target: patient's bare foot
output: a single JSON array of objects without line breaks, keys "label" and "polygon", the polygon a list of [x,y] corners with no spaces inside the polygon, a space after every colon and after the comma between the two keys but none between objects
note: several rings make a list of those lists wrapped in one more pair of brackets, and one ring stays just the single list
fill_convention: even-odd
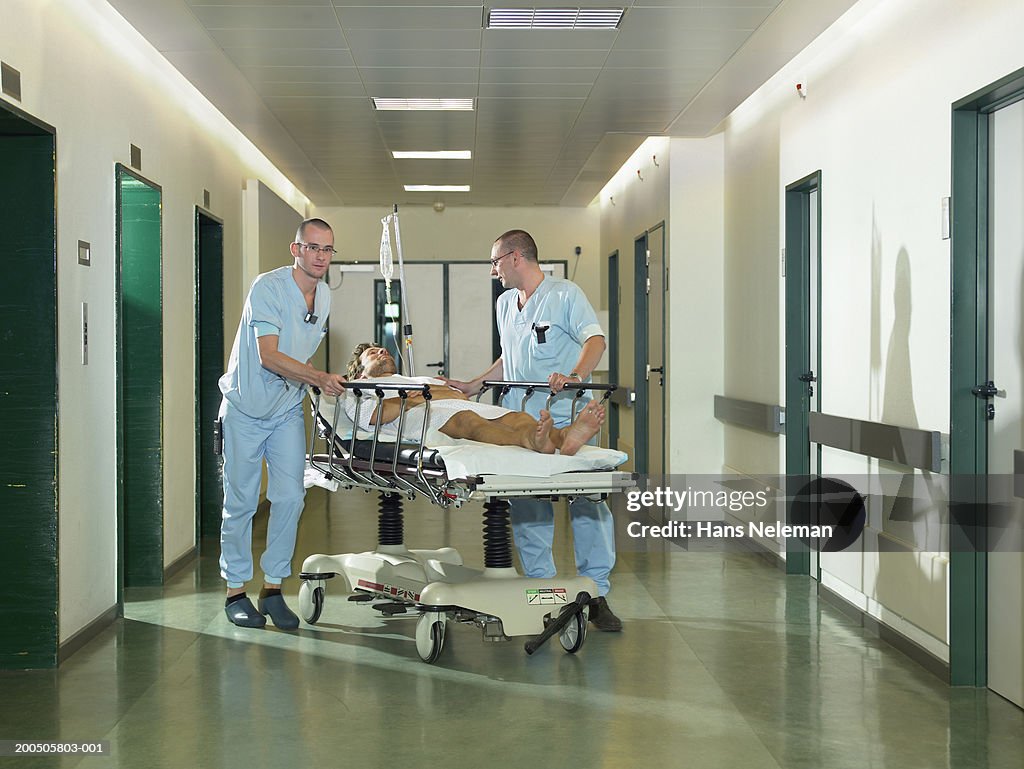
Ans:
[{"label": "patient's bare foot", "polygon": [[551,436],[551,431],[553,427],[553,421],[549,412],[545,410],[541,410],[540,417],[534,430],[527,433],[529,445],[525,447],[541,453],[550,454],[555,452],[556,448]]},{"label": "patient's bare foot", "polygon": [[574,455],[600,430],[605,418],[605,409],[599,404],[591,400],[579,414],[574,422],[568,427],[563,429],[563,438],[560,453],[564,455]]}]

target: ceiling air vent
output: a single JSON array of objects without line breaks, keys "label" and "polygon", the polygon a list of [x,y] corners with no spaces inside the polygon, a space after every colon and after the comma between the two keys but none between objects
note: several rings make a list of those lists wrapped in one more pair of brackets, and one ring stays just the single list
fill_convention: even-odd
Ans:
[{"label": "ceiling air vent", "polygon": [[491,29],[541,29],[576,30],[617,29],[624,14],[624,8],[517,8],[503,9],[495,8],[488,11],[486,28]]}]

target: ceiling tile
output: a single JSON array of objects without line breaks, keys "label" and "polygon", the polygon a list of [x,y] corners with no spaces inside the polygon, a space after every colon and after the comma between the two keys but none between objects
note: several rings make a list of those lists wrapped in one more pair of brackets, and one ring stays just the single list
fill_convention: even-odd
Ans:
[{"label": "ceiling tile", "polygon": [[355,63],[350,52],[344,49],[319,49],[311,56],[309,50],[289,48],[237,48],[224,50],[227,56],[239,66],[308,66],[331,67],[354,67]]},{"label": "ceiling tile", "polygon": [[486,68],[480,69],[480,83],[494,83],[583,84],[593,83],[601,71],[597,68],[571,68],[504,68],[498,69]]},{"label": "ceiling tile", "polygon": [[546,99],[556,103],[563,100],[578,99],[586,99],[592,88],[592,83],[556,83],[552,84],[538,83],[481,83],[479,87],[480,102],[514,99]]},{"label": "ceiling tile", "polygon": [[442,86],[453,83],[470,84],[477,84],[478,70],[474,68],[460,68],[456,67],[442,68],[414,67],[360,67],[359,74],[368,89],[377,84],[400,84],[427,83],[437,86]]},{"label": "ceiling tile", "polygon": [[479,66],[480,52],[478,48],[464,49],[399,50],[357,47],[355,62],[361,67],[471,67],[475,68]]},{"label": "ceiling tile", "polygon": [[599,50],[609,50],[619,34],[617,30],[562,31],[558,30],[492,30],[483,30],[483,47],[487,50],[509,49],[518,50],[574,50],[578,49]]},{"label": "ceiling tile", "polygon": [[337,17],[333,8],[313,5],[257,6],[193,5],[192,10],[200,22],[208,29],[252,29],[275,30],[298,29],[308,30],[333,28],[338,29]]},{"label": "ceiling tile", "polygon": [[245,66],[239,69],[253,84],[273,83],[360,83],[359,71],[354,67],[279,67]]},{"label": "ceiling tile", "polygon": [[352,33],[348,38],[354,56],[359,60],[362,52],[373,49],[386,50],[459,50],[480,49],[481,30],[390,30],[368,29]]},{"label": "ceiling tile", "polygon": [[590,50],[586,49],[574,50],[543,50],[515,48],[511,49],[487,49],[482,52],[482,66],[492,68],[515,67],[536,67],[549,68],[572,67],[603,67],[609,54],[607,49]]},{"label": "ceiling tile", "polygon": [[446,30],[469,29],[478,31],[482,29],[482,9],[478,6],[457,7],[437,5],[425,7],[395,7],[384,5],[341,7],[338,12],[343,27],[347,29],[360,30],[428,30],[435,29]]},{"label": "ceiling tile", "polygon": [[299,50],[313,51],[321,49],[344,49],[348,48],[341,30],[336,27],[320,29],[210,29],[209,33],[218,44],[225,49],[234,48],[273,48],[290,47]]},{"label": "ceiling tile", "polygon": [[[350,99],[358,98],[364,100],[369,104],[369,100],[361,83],[297,83],[274,82],[258,84],[257,89],[269,106],[275,102],[286,103],[291,99],[306,99],[313,98],[329,100]],[[338,101],[331,108],[338,109],[351,109],[351,105],[346,101],[342,102]]]}]

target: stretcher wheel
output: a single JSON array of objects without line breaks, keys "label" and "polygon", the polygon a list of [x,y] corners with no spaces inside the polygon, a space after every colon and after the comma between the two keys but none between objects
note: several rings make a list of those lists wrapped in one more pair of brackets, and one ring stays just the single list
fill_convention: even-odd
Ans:
[{"label": "stretcher wheel", "polygon": [[446,622],[444,616],[433,612],[425,612],[418,620],[416,631],[416,645],[418,654],[423,661],[430,664],[437,660],[442,650],[445,638]]},{"label": "stretcher wheel", "polygon": [[300,587],[298,598],[298,603],[300,616],[309,624],[316,624],[321,615],[325,600],[325,592],[324,587],[320,586],[313,587],[309,581],[302,580]]},{"label": "stretcher wheel", "polygon": [[559,641],[565,651],[572,654],[576,653],[582,646],[586,638],[587,624],[588,620],[586,608],[576,614],[565,627],[559,635]]}]

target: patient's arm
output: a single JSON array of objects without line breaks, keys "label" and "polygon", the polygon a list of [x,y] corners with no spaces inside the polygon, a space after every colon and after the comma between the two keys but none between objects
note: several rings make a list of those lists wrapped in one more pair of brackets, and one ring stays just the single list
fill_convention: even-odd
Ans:
[{"label": "patient's arm", "polygon": [[[395,421],[399,418],[402,408],[402,399],[397,397],[385,399],[380,406],[374,409],[370,416],[369,421],[370,425],[377,424],[379,418],[385,424]],[[425,400],[421,394],[415,393],[409,395],[406,401],[408,409],[424,404]],[[382,416],[378,412],[382,412]]]}]

